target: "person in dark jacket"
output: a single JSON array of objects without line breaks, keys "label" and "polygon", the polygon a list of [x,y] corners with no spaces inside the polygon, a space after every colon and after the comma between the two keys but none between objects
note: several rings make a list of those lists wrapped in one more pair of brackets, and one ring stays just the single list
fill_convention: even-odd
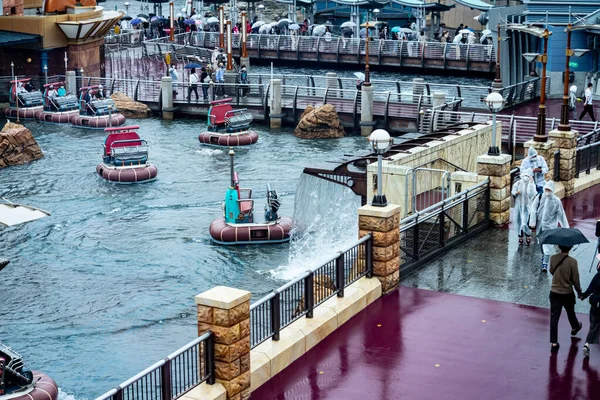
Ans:
[{"label": "person in dark jacket", "polygon": [[559,245],[560,253],[552,256],[550,259],[550,272],[553,276],[550,294],[551,315],[550,328],[550,332],[551,352],[557,352],[560,346],[557,339],[558,335],[558,325],[563,307],[565,308],[569,322],[572,328],[571,335],[574,336],[582,329],[582,323],[578,320],[574,310],[576,299],[573,289],[574,287],[580,297],[582,293],[580,284],[577,260],[569,256],[570,246],[563,246]]},{"label": "person in dark jacket", "polygon": [[[589,331],[586,338],[586,342],[583,347],[583,351],[584,357],[589,357],[590,353],[590,344],[597,343],[599,342],[600,324],[600,261],[596,267],[597,272],[587,289],[580,297],[581,301],[589,297],[590,307],[589,317],[590,323]],[[596,257],[600,260],[600,254]]]}]

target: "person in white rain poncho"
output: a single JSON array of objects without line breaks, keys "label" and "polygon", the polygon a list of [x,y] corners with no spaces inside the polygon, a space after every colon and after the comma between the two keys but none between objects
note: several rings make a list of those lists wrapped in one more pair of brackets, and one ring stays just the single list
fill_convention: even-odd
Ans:
[{"label": "person in white rain poncho", "polygon": [[[555,228],[559,225],[564,228],[569,228],[569,224],[563,207],[560,199],[554,193],[554,182],[550,181],[545,184],[542,196],[536,196],[531,208],[531,222],[536,221],[536,235],[539,235],[543,232]],[[542,245],[542,271],[546,272],[548,269],[548,263],[555,246],[553,245]]]},{"label": "person in white rain poncho", "polygon": [[523,161],[521,165],[521,170],[531,169],[533,173],[534,182],[536,185],[537,191],[540,195],[542,193],[545,183],[545,175],[548,171],[548,167],[546,162],[544,158],[538,155],[537,150],[531,146],[528,150],[528,155]]},{"label": "person in white rain poncho", "polygon": [[514,183],[511,194],[515,199],[514,207],[515,211],[515,216],[514,225],[517,230],[519,238],[519,244],[523,244],[523,236],[525,233],[526,239],[526,244],[530,246],[531,240],[531,230],[528,225],[529,223],[530,209],[537,193],[536,186],[532,179],[533,172],[529,169],[528,170],[524,170],[520,172],[521,179]]}]

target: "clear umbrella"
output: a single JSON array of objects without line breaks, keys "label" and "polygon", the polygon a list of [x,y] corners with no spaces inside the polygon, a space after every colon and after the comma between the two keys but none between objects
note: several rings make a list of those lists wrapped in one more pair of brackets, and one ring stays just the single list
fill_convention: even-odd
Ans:
[{"label": "clear umbrella", "polygon": [[253,29],[258,28],[265,24],[265,22],[263,21],[259,21],[255,22],[252,26]]},{"label": "clear umbrella", "polygon": [[284,18],[280,20],[276,23],[276,24],[281,27],[286,26],[292,24],[293,21],[289,20],[291,19]]},{"label": "clear umbrella", "polygon": [[300,29],[300,26],[297,24],[292,24],[287,27],[291,30],[296,30]]},{"label": "clear umbrella", "polygon": [[261,26],[259,30],[259,33],[263,33],[266,34],[271,32],[272,28],[273,27],[269,24],[265,24]]},{"label": "clear umbrella", "polygon": [[212,24],[216,24],[219,23],[219,19],[215,17],[211,17],[207,19],[206,20],[206,24],[208,25]]},{"label": "clear umbrella", "polygon": [[340,27],[345,28],[352,28],[356,27],[356,24],[354,22],[350,21],[346,21],[340,25]]},{"label": "clear umbrella", "polygon": [[319,25],[314,27],[312,32],[312,36],[323,36],[325,33],[327,29],[325,25]]}]

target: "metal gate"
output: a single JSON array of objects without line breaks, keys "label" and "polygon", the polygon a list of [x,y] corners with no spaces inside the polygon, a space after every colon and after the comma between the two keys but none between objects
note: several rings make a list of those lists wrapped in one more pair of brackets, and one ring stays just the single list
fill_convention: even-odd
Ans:
[{"label": "metal gate", "polygon": [[410,209],[413,214],[419,211],[421,211],[450,197],[451,172],[446,170],[419,167],[408,170],[405,181],[405,205],[406,215]]}]

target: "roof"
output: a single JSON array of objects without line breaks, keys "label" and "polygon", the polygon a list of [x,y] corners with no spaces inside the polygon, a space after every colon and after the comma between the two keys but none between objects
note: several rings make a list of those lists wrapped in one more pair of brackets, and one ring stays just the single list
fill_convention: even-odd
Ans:
[{"label": "roof", "polygon": [[494,7],[493,5],[485,2],[481,0],[454,0],[457,1],[455,2],[470,8],[482,11],[486,11]]},{"label": "roof", "polygon": [[24,33],[0,30],[0,46],[8,46],[22,44],[24,43],[37,42],[41,36],[40,35]]},{"label": "roof", "polygon": [[23,205],[8,203],[0,203],[0,225],[9,226],[17,225],[23,223],[39,219],[51,215],[47,212],[33,207]]}]

